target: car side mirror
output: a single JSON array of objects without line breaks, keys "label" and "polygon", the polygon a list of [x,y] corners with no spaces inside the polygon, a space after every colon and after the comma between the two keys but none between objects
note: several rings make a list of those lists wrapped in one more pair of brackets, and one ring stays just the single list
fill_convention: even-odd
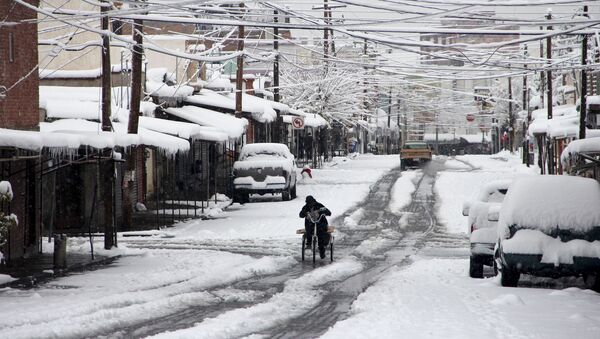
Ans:
[{"label": "car side mirror", "polygon": [[468,216],[469,214],[470,207],[471,203],[469,202],[465,202],[463,203],[462,214],[464,216]]},{"label": "car side mirror", "polygon": [[499,220],[499,216],[501,208],[501,205],[499,204],[494,204],[490,206],[488,210],[488,221],[495,222],[496,222]]},{"label": "car side mirror", "polygon": [[490,211],[488,214],[488,221],[495,222],[497,222],[499,219],[499,212],[497,211]]}]

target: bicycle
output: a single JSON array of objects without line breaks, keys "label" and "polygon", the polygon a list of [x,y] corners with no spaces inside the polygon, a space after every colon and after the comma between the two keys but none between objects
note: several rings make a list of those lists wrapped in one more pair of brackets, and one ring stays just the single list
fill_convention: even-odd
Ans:
[{"label": "bicycle", "polygon": [[[317,225],[318,223],[324,215],[319,213],[319,211],[314,211],[310,213],[307,213],[306,218],[313,224],[312,243],[311,250],[312,248],[312,254],[313,264],[317,263],[316,262],[316,255],[318,248]],[[327,232],[330,237],[329,244],[326,246],[329,248],[330,256],[330,261],[333,262],[334,244],[334,237],[332,233],[336,230],[333,226],[327,226]],[[305,261],[305,257],[306,233],[305,228],[296,230],[296,234],[302,234],[302,242],[301,246],[302,261]],[[318,213],[318,218],[313,214]]]}]

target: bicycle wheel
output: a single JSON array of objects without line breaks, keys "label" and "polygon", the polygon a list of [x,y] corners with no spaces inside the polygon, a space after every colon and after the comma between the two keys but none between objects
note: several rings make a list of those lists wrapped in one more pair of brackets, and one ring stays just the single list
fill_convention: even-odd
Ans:
[{"label": "bicycle wheel", "polygon": [[302,237],[301,251],[302,261],[305,261],[305,252],[306,236],[304,233]]},{"label": "bicycle wheel", "polygon": [[333,262],[333,258],[334,248],[333,236],[332,235],[330,242],[330,258],[331,262]]},{"label": "bicycle wheel", "polygon": [[313,237],[312,246],[312,250],[313,264],[317,263],[316,262],[317,243],[317,241],[316,237]]}]

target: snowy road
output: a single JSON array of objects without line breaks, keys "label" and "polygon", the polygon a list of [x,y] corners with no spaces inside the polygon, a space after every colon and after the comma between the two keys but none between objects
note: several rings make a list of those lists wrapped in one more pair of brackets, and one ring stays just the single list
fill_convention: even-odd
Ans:
[{"label": "snowy road", "polygon": [[[424,249],[431,254],[435,253],[447,255],[455,248],[459,248],[459,255],[464,256],[464,250],[468,244],[464,236],[453,236],[442,233],[443,229],[437,225],[435,214],[435,195],[433,191],[437,171],[443,167],[443,162],[433,162],[423,171],[419,170],[405,175],[412,175],[416,188],[408,206],[394,213],[388,208],[393,192],[394,185],[402,174],[399,168],[392,169],[371,186],[367,197],[358,204],[359,209],[352,209],[332,220],[332,224],[339,225],[336,243],[336,259],[352,258],[353,262],[361,267],[347,277],[322,285],[320,289],[320,302],[307,312],[296,317],[290,317],[273,327],[260,331],[261,335],[277,338],[313,338],[321,335],[337,322],[346,318],[353,303],[360,294],[390,268],[408,265],[411,261],[410,256]],[[306,261],[290,267],[277,274],[259,278],[252,278],[234,283],[231,287],[240,293],[254,294],[259,293],[260,297],[250,301],[238,300],[198,307],[192,307],[172,315],[152,320],[127,328],[105,334],[126,337],[146,336],[161,333],[166,329],[176,330],[190,327],[207,318],[211,318],[239,309],[264,303],[284,290],[286,281],[297,279],[314,270],[312,262]],[[254,242],[225,241],[221,243],[199,242],[193,245],[198,249],[215,249],[258,256],[289,253],[289,244],[275,242],[268,246],[259,246]],[[177,249],[182,243],[167,239],[150,242],[146,240],[129,241],[126,245],[158,249]],[[329,265],[327,261],[320,261],[317,266]],[[186,242],[184,248],[189,248],[191,242]],[[346,218],[355,221],[343,223]]]},{"label": "snowy road", "polygon": [[[600,294],[587,290],[580,281],[523,279],[520,288],[502,288],[489,269],[484,280],[468,278],[468,242],[459,205],[489,179],[532,173],[511,156],[468,156],[452,159],[440,157],[423,170],[399,171],[396,156],[363,156],[353,159],[341,159],[315,172],[313,180],[301,180],[298,199],[286,202],[271,198],[257,199],[246,205],[234,205],[211,220],[192,220],[161,231],[149,231],[146,236],[120,237],[120,249],[111,251],[123,257],[105,268],[57,279],[30,290],[3,289],[0,295],[0,338],[76,338],[87,337],[134,338],[150,336],[160,338],[399,338],[568,338],[596,338],[600,328]],[[337,227],[335,261],[318,260],[316,265],[300,261],[300,238],[293,232],[303,224],[297,214],[307,194],[315,196],[334,212],[330,223]],[[86,240],[71,239],[70,248],[86,250]]]}]

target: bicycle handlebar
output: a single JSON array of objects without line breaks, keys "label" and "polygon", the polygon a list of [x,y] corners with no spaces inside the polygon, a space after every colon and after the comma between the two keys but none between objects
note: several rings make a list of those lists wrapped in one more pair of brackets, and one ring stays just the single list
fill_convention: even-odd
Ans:
[{"label": "bicycle handlebar", "polygon": [[[309,219],[310,222],[315,223],[319,222],[324,216],[320,211],[313,211],[315,212],[310,212],[306,214],[305,218],[308,219]],[[316,221],[313,217],[313,214],[311,213],[318,212],[319,214],[319,215],[316,219]]]}]

